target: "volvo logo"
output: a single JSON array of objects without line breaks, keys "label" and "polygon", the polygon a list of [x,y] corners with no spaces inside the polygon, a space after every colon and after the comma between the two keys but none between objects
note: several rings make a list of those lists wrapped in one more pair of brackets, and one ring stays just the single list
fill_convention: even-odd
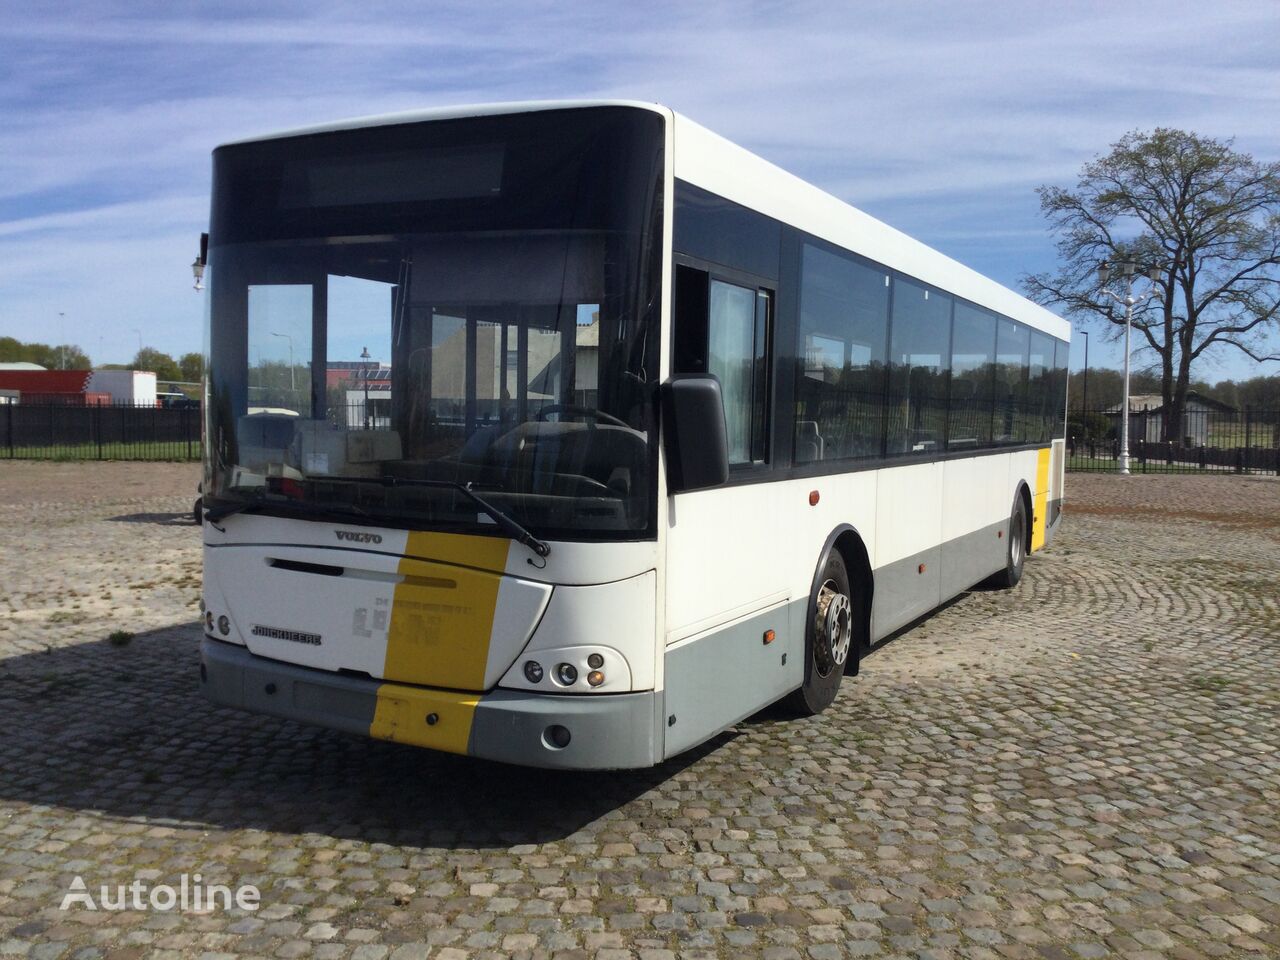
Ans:
[{"label": "volvo logo", "polygon": [[379,544],[383,541],[381,535],[369,533],[339,530],[335,532],[337,538],[341,541]]}]

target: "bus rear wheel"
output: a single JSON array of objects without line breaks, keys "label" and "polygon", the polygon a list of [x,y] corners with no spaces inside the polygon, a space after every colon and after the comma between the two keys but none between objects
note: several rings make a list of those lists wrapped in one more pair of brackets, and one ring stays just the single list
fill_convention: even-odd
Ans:
[{"label": "bus rear wheel", "polygon": [[1025,503],[1020,493],[1015,496],[1014,503],[1006,533],[1006,562],[1005,569],[994,574],[988,581],[989,585],[998,589],[1009,589],[1015,587],[1021,579],[1026,557],[1028,521]]},{"label": "bus rear wheel", "polygon": [[806,653],[805,678],[802,686],[787,698],[786,705],[800,715],[811,716],[822,712],[835,700],[850,656],[859,656],[858,637],[859,623],[846,566],[839,550],[831,549],[809,605],[811,614],[806,625]]}]

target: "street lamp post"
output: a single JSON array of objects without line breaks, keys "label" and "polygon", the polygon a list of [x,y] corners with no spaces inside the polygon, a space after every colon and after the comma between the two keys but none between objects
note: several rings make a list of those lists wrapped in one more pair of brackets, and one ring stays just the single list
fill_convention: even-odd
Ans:
[{"label": "street lamp post", "polygon": [[1081,330],[1081,333],[1084,338],[1084,357],[1082,406],[1084,411],[1084,415],[1087,419],[1088,412],[1087,392],[1089,367],[1088,362],[1089,338],[1089,332]]},{"label": "street lamp post", "polygon": [[364,403],[365,429],[372,429],[371,417],[369,407],[369,361],[371,357],[366,345],[363,349],[360,358],[362,362]]},{"label": "street lamp post", "polygon": [[290,373],[290,386],[291,394],[296,392],[294,369],[292,339],[291,335],[274,332],[270,332],[272,336],[286,339],[288,344],[289,365]]},{"label": "street lamp post", "polygon": [[1121,445],[1118,464],[1119,474],[1126,475],[1130,474],[1129,464],[1131,333],[1133,307],[1150,297],[1159,293],[1154,284],[1159,280],[1162,268],[1158,265],[1147,268],[1146,275],[1153,284],[1153,288],[1135,298],[1133,291],[1133,284],[1138,265],[1130,261],[1123,262],[1117,265],[1125,278],[1126,288],[1125,296],[1121,297],[1106,287],[1111,275],[1111,266],[1104,260],[1097,271],[1102,293],[1125,305],[1125,321],[1123,391],[1121,410]]}]

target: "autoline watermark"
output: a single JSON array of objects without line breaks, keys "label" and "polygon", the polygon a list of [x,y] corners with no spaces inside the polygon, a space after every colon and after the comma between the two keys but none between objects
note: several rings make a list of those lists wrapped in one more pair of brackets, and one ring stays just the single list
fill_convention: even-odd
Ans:
[{"label": "autoline watermark", "polygon": [[79,874],[74,878],[59,908],[66,911],[77,905],[89,910],[123,911],[128,910],[166,912],[206,912],[236,908],[253,912],[259,908],[260,892],[255,885],[242,885],[233,889],[228,885],[204,883],[200,874],[181,874],[178,885],[162,884],[150,885],[139,878],[128,884],[102,884],[97,891],[91,890]]}]

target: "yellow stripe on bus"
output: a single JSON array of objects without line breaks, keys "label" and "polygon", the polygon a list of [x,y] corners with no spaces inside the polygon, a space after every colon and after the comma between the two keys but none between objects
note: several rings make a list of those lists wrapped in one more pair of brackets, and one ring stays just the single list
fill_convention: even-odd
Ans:
[{"label": "yellow stripe on bus", "polygon": [[378,690],[374,717],[369,732],[370,737],[466,755],[473,718],[480,696],[402,686],[397,684],[382,684]]},{"label": "yellow stripe on bus", "polygon": [[1033,510],[1034,516],[1031,546],[1032,551],[1039,550],[1045,545],[1047,522],[1051,449],[1047,448],[1038,451],[1035,492],[1033,499]]},{"label": "yellow stripe on bus", "polygon": [[404,557],[397,567],[402,580],[394,589],[383,675],[389,681],[463,690],[482,690],[500,584],[511,542],[500,538],[410,532]]}]

